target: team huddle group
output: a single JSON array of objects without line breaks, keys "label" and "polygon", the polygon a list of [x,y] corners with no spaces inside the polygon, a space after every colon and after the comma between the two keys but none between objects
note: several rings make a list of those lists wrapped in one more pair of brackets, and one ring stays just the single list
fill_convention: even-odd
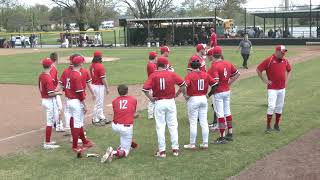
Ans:
[{"label": "team huddle group", "polygon": [[[169,130],[171,142],[171,148],[173,156],[179,156],[178,129],[177,113],[175,100],[181,93],[186,100],[190,127],[190,142],[182,147],[193,150],[197,148],[208,150],[209,129],[207,117],[208,109],[208,96],[212,101],[216,123],[210,128],[219,130],[219,138],[212,143],[217,144],[223,144],[233,140],[232,125],[232,117],[230,109],[230,86],[239,78],[240,74],[236,67],[231,63],[223,58],[221,46],[215,46],[207,50],[205,45],[199,43],[196,47],[196,53],[187,61],[187,76],[183,78],[176,74],[168,58],[171,50],[166,45],[160,48],[161,56],[154,51],[150,52],[147,67],[148,78],[141,89],[150,101],[148,105],[148,119],[155,119],[158,147],[155,156],[162,158],[166,157],[166,151],[165,130],[167,125]],[[72,140],[72,150],[79,155],[95,144],[86,137],[83,127],[87,109],[85,101],[87,86],[95,102],[92,120],[93,124],[108,123],[104,115],[104,95],[109,93],[105,69],[102,63],[102,55],[101,51],[95,51],[89,71],[82,67],[85,60],[80,54],[74,54],[70,56],[70,66],[64,70],[59,80],[55,66],[58,57],[56,53],[52,53],[49,58],[45,58],[42,62],[44,70],[39,77],[39,88],[42,98],[42,104],[46,112],[47,120],[44,147],[46,149],[52,149],[60,147],[51,138],[52,127],[56,125],[56,130],[70,132]],[[291,67],[284,56],[287,51],[283,44],[275,48],[275,53],[263,61],[257,68],[258,75],[268,86],[267,132],[271,133],[271,120],[274,113],[276,114],[275,130],[280,131],[279,124],[284,102],[285,87],[289,78]],[[101,158],[101,162],[112,161],[113,157],[119,158],[128,156],[131,149],[139,146],[133,140],[133,129],[134,119],[138,117],[136,110],[137,106],[137,99],[128,95],[128,87],[120,84],[117,89],[120,96],[112,100],[113,114],[112,129],[120,135],[120,145],[116,150],[108,146],[105,155]],[[197,126],[199,121],[202,133],[202,142],[196,146]],[[62,89],[65,94],[64,110],[61,101]],[[206,69],[206,57],[211,63],[210,69]],[[64,113],[65,125],[60,121],[62,112]],[[261,74],[264,70],[267,74],[267,79]],[[180,86],[177,92],[175,86]],[[82,145],[78,145],[80,139]]]}]

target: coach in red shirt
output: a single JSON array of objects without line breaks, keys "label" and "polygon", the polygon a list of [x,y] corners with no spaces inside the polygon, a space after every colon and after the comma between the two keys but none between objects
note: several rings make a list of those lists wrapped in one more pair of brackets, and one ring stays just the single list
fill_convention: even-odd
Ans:
[{"label": "coach in red shirt", "polygon": [[[267,120],[267,124],[266,133],[271,133],[271,122],[273,114],[275,113],[276,119],[274,126],[274,130],[280,131],[279,124],[281,116],[285,98],[285,89],[291,74],[291,66],[287,59],[284,58],[287,51],[286,47],[283,45],[278,45],[275,49],[275,53],[271,56],[266,59],[258,66],[256,70],[261,80],[267,85],[268,93],[268,101]],[[262,71],[266,71],[267,79],[262,75]]]}]

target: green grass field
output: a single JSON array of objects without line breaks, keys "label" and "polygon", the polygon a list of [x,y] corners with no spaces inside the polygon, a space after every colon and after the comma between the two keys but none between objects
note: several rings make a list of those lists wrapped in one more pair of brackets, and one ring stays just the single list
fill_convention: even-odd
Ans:
[{"label": "green grass field", "polygon": [[[158,49],[150,48],[151,49],[143,48],[113,48],[109,49],[101,49],[105,57],[116,57],[121,59],[120,61],[108,62],[104,62],[111,85],[116,85],[121,83],[132,84],[143,83],[146,78],[146,74],[145,70],[149,51]],[[0,56],[0,83],[31,84],[36,84],[38,76],[42,68],[40,62],[42,58],[49,56],[49,53],[30,53],[28,54],[19,54],[12,56]],[[186,70],[185,70],[188,60],[195,52],[195,48],[191,47],[179,47],[175,48],[172,48],[172,52],[169,58],[177,73],[184,77]],[[249,61],[249,65],[253,65],[257,64],[273,53],[273,47],[269,47],[255,47],[252,55]],[[232,62],[239,67],[242,65],[242,59],[239,52],[236,51],[237,47],[224,47],[224,57]],[[77,52],[85,56],[92,56],[94,49],[86,49]],[[59,57],[66,57],[78,51],[71,50],[69,51],[59,53]],[[288,56],[292,57],[298,54],[298,51],[289,51]],[[69,65],[62,64],[57,67],[61,71]],[[211,66],[209,62],[207,62],[207,67]],[[88,68],[88,65],[84,66]]]},{"label": "green grass field", "polygon": [[[31,152],[3,157],[0,158],[0,177],[7,179],[130,179],[224,179],[239,172],[249,165],[292,141],[312,129],[320,126],[318,104],[320,92],[318,90],[319,84],[315,74],[320,66],[320,62],[317,57],[312,61],[302,63],[294,66],[292,78],[287,89],[287,97],[281,126],[283,131],[280,133],[264,134],[266,108],[266,89],[262,82],[256,77],[243,80],[235,84],[233,88],[231,108],[233,113],[235,141],[225,145],[210,145],[208,151],[198,151],[194,152],[182,150],[180,157],[173,157],[169,152],[166,159],[156,159],[152,155],[157,146],[154,121],[147,120],[145,111],[141,112],[142,116],[136,120],[134,135],[140,147],[132,152],[128,158],[116,160],[110,164],[100,164],[98,159],[76,159],[71,151],[69,143],[63,143],[61,148],[55,151],[45,151],[40,148]],[[112,84],[127,83],[141,83],[145,78],[145,71],[140,69],[145,67],[147,49],[114,49],[104,51],[108,54],[122,58],[124,61],[106,63]],[[1,83],[35,84],[35,77],[40,70],[39,59],[45,54],[16,55],[8,58],[0,55],[0,76]],[[88,129],[87,134],[97,145],[91,152],[103,153],[107,146],[118,147],[119,137],[113,133],[110,127],[99,128],[93,127]],[[180,146],[189,142],[189,129],[185,103],[178,104],[179,138]],[[186,59],[193,53],[186,53],[189,49],[176,48],[173,52],[171,60],[179,74],[183,75]],[[255,64],[272,51],[257,47],[255,56],[262,58],[251,59],[251,63]],[[226,48],[225,53],[227,59],[234,57],[233,62],[239,66],[240,57],[230,48]],[[91,55],[92,51],[82,51],[83,54]],[[169,137],[167,132],[167,146],[170,148]],[[217,134],[211,135],[210,140],[216,139]],[[213,116],[209,111],[209,119]],[[198,134],[198,142],[200,142],[200,134]],[[17,61],[21,63],[11,63]]]}]

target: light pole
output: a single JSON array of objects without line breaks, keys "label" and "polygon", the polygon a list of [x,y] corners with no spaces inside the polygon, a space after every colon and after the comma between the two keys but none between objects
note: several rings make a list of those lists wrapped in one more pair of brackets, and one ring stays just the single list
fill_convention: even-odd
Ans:
[{"label": "light pole", "polygon": [[60,6],[60,11],[61,19],[61,23],[62,31],[64,31],[64,26],[63,19],[63,15],[62,10],[63,12],[62,6]]}]

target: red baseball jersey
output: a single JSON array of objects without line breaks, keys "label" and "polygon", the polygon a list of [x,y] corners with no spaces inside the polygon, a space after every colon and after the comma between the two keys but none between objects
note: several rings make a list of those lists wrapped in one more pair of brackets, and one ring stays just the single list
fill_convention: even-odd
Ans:
[{"label": "red baseball jersey", "polygon": [[148,80],[145,83],[143,87],[143,91],[148,91],[152,89],[153,93],[153,98],[154,96],[156,100],[167,99],[171,99],[175,97],[175,85],[182,86],[185,84],[184,80],[175,73],[167,70],[161,70],[159,71],[157,70],[149,76]]},{"label": "red baseball jersey", "polygon": [[92,80],[91,78],[88,70],[84,68],[81,68],[80,71],[82,79],[82,85],[85,91],[87,83],[91,82]]},{"label": "red baseball jersey", "polygon": [[[201,65],[199,69],[204,72],[206,72],[206,64],[204,63],[206,63],[204,58],[203,57],[196,54],[195,56],[198,56],[200,61]],[[192,62],[192,61],[191,57],[188,62],[187,68],[188,70],[192,70],[190,63]]]},{"label": "red baseball jersey", "polygon": [[66,80],[70,75],[70,74],[72,71],[73,70],[73,66],[71,64],[69,67],[64,70],[60,78],[59,82],[65,89],[66,84]]},{"label": "red baseball jersey", "polygon": [[42,98],[49,98],[49,94],[55,92],[55,88],[56,88],[53,82],[54,82],[53,79],[50,74],[42,73],[39,76],[38,83],[38,87]]},{"label": "red baseball jersey", "polygon": [[113,121],[114,123],[123,124],[133,124],[134,122],[134,115],[136,111],[137,105],[137,101],[134,97],[130,96],[119,96],[112,101],[113,110],[114,114]]},{"label": "red baseball jersey", "polygon": [[286,73],[291,71],[291,66],[288,61],[288,60],[284,58],[282,59],[278,59],[276,56],[272,55],[263,61],[257,68],[260,72],[266,71],[267,77],[270,82],[271,80],[271,84],[268,85],[268,89],[281,89],[285,88],[286,77]]},{"label": "red baseball jersey", "polygon": [[90,74],[92,78],[92,84],[97,85],[103,85],[102,78],[105,78],[106,76],[106,72],[103,64],[101,63],[92,63],[92,65],[90,67]]},{"label": "red baseball jersey", "polygon": [[147,73],[148,77],[154,72],[158,69],[157,68],[156,63],[149,61],[147,65]]},{"label": "red baseball jersey", "polygon": [[192,71],[191,73],[187,74],[186,78],[185,76],[185,81],[187,88],[187,95],[190,96],[202,96],[207,94],[208,89],[209,85],[212,86],[216,85],[217,83],[217,81],[208,74],[204,72],[200,71]]},{"label": "red baseball jersey", "polygon": [[56,88],[59,82],[58,79],[58,72],[54,64],[50,67],[52,67],[50,71],[50,74],[54,81],[54,84]]},{"label": "red baseball jersey", "polygon": [[235,66],[231,63],[229,61],[223,60],[221,61],[217,61],[212,63],[212,65],[208,71],[208,73],[209,75],[217,80],[219,80],[219,84],[215,92],[216,93],[225,92],[230,90],[229,83],[229,79],[239,73]]},{"label": "red baseball jersey", "polygon": [[66,97],[70,99],[78,99],[81,101],[83,101],[85,98],[84,89],[82,84],[82,80],[81,73],[78,71],[74,71],[73,69],[67,78],[66,77],[65,93]]},{"label": "red baseball jersey", "polygon": [[217,37],[216,33],[212,32],[210,39],[210,43],[211,47],[213,47],[217,46]]}]

